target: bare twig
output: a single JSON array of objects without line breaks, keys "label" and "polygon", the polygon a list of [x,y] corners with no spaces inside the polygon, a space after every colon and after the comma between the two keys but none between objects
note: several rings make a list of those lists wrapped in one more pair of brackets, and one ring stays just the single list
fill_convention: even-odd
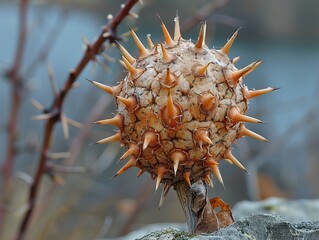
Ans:
[{"label": "bare twig", "polygon": [[17,152],[16,145],[16,141],[18,133],[18,123],[21,104],[23,86],[22,81],[20,74],[21,67],[23,58],[25,52],[25,48],[27,35],[27,14],[28,0],[20,0],[19,11],[19,35],[16,52],[12,67],[7,71],[7,77],[10,81],[11,87],[11,102],[12,104],[10,108],[11,112],[8,120],[7,149],[6,156],[1,170],[2,172],[2,184],[1,197],[2,195],[0,210],[0,230],[3,225],[5,216],[5,209],[4,205],[7,200],[9,190],[10,186],[10,182],[12,177],[12,171],[14,164],[15,157]]},{"label": "bare twig", "polygon": [[92,59],[95,55],[100,54],[101,48],[105,41],[114,42],[118,39],[116,32],[118,26],[122,21],[129,13],[131,9],[139,0],[128,0],[124,7],[118,13],[109,23],[102,28],[102,31],[99,36],[92,45],[89,45],[87,49],[82,58],[78,64],[75,69],[70,72],[68,78],[67,78],[63,87],[56,98],[55,98],[51,107],[48,111],[52,113],[52,117],[46,121],[42,147],[37,169],[34,177],[34,181],[32,185],[29,193],[28,202],[28,208],[20,226],[17,238],[19,240],[24,238],[27,227],[30,221],[30,218],[34,209],[37,195],[42,177],[46,170],[46,166],[47,154],[50,148],[50,142],[55,125],[60,120],[62,109],[63,104],[66,96],[71,89],[73,84],[86,66]]}]

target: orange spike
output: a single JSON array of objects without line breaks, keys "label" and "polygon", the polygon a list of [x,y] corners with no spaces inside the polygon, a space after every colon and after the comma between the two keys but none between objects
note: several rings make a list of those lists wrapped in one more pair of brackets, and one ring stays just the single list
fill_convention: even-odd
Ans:
[{"label": "orange spike", "polygon": [[178,168],[179,164],[186,161],[188,157],[187,156],[185,152],[181,150],[177,149],[175,149],[171,151],[169,156],[170,156],[171,161],[174,163],[174,174],[176,175]]},{"label": "orange spike", "polygon": [[148,34],[147,35],[147,41],[150,48],[151,50],[154,46],[154,45],[150,37],[152,35]]},{"label": "orange spike", "polygon": [[247,171],[243,165],[232,155],[231,150],[229,147],[225,152],[224,155],[225,158],[229,160],[238,167],[247,172]]},{"label": "orange spike", "polygon": [[140,177],[145,171],[142,169],[140,169],[137,175],[137,177]]},{"label": "orange spike", "polygon": [[169,91],[169,94],[167,98],[167,106],[166,104],[167,108],[168,118],[171,120],[169,121],[174,121],[176,116],[177,111],[176,110],[171,93],[171,91]]},{"label": "orange spike", "polygon": [[199,35],[196,43],[195,46],[198,49],[203,49],[204,45],[205,45],[206,31],[206,26],[207,28],[206,22],[205,22],[201,25]]},{"label": "orange spike", "polygon": [[109,124],[114,125],[120,128],[124,127],[123,126],[123,116],[120,114],[118,114],[113,117],[114,118],[109,119],[101,120],[95,122],[95,124],[100,124],[104,125],[105,124]]},{"label": "orange spike", "polygon": [[238,33],[238,29],[227,42],[221,50],[220,48],[220,51],[227,55],[228,55],[229,51],[233,44],[236,37]]},{"label": "orange spike", "polygon": [[160,200],[159,205],[159,209],[161,208],[164,202],[168,192],[170,188],[170,184],[168,183],[169,182],[165,183],[164,189],[163,189]]},{"label": "orange spike", "polygon": [[100,140],[95,143],[97,144],[103,144],[115,141],[120,141],[121,139],[121,133],[119,132],[114,135]]},{"label": "orange spike", "polygon": [[223,180],[218,166],[218,162],[217,164],[211,166],[211,168],[216,177],[220,183],[224,186]]},{"label": "orange spike", "polygon": [[175,60],[176,58],[175,56],[167,52],[167,51],[161,42],[162,57],[162,62],[165,63],[169,63]]},{"label": "orange spike", "polygon": [[258,96],[269,93],[278,89],[279,88],[275,88],[269,87],[268,88],[256,90],[249,90],[245,88],[244,88],[243,92],[246,99],[251,99]]},{"label": "orange spike", "polygon": [[165,40],[166,46],[171,47],[175,46],[175,44],[168,31],[164,23],[162,21],[161,25],[163,33]]},{"label": "orange spike", "polygon": [[128,150],[124,153],[120,159],[121,160],[131,155],[136,156],[140,153],[140,148],[137,144],[133,143],[131,143]]},{"label": "orange spike", "polygon": [[156,192],[162,180],[164,174],[167,170],[166,167],[159,165],[157,168],[157,177],[155,190]]},{"label": "orange spike", "polygon": [[201,148],[203,144],[206,144],[213,145],[213,143],[209,137],[208,134],[208,130],[204,128],[199,128],[194,130],[193,135],[194,140]]},{"label": "orange spike", "polygon": [[122,54],[130,63],[131,64],[133,64],[134,63],[136,59],[132,57],[130,53],[119,43],[117,43],[120,50]]},{"label": "orange spike", "polygon": [[158,134],[152,131],[147,131],[144,136],[143,149],[144,151],[148,146],[150,147],[154,147],[159,143]]},{"label": "orange spike", "polygon": [[190,173],[190,171],[185,171],[183,174],[185,181],[189,184],[187,185],[191,186]]},{"label": "orange spike", "polygon": [[99,88],[112,95],[114,95],[115,87],[111,87],[100,83],[95,81],[87,80],[89,81],[94,85]]},{"label": "orange spike", "polygon": [[209,68],[210,63],[207,64],[203,66],[204,65],[198,65],[193,68],[193,75],[197,77],[207,77],[207,73],[206,73],[208,66]]},{"label": "orange spike", "polygon": [[122,59],[127,69],[131,75],[134,79],[139,77],[143,72],[145,70],[136,68],[123,56],[122,55]]},{"label": "orange spike", "polygon": [[240,129],[238,137],[248,136],[260,141],[269,142],[267,139],[260,135],[248,129],[243,125],[240,128]]},{"label": "orange spike", "polygon": [[125,105],[130,111],[134,111],[137,110],[138,106],[138,104],[135,96],[129,96],[128,98],[124,98],[119,96],[117,96],[117,99],[124,104],[125,104]]},{"label": "orange spike", "polygon": [[174,20],[175,21],[174,34],[174,40],[177,41],[181,38],[180,25],[179,21],[179,17],[177,13],[176,16]]},{"label": "orange spike", "polygon": [[131,33],[134,40],[137,46],[140,56],[140,58],[144,58],[149,56],[150,54],[149,52],[145,47],[137,36],[135,32],[133,31],[135,30],[131,30]]},{"label": "orange spike", "polygon": [[205,180],[207,184],[209,184],[210,187],[214,189],[214,187],[213,182],[212,182],[210,177],[209,174],[206,174],[204,178],[204,180]]},{"label": "orange spike", "polygon": [[240,56],[238,56],[234,58],[230,61],[234,64],[236,63],[240,60]]},{"label": "orange spike", "polygon": [[119,62],[121,65],[123,67],[128,70],[128,69],[125,63],[123,62],[125,61],[119,60]]},{"label": "orange spike", "polygon": [[208,92],[207,92],[203,94],[199,97],[199,103],[200,109],[203,113],[207,114],[213,111],[214,109],[216,104],[215,101],[216,98],[215,97],[212,93]]},{"label": "orange spike", "polygon": [[131,157],[125,165],[116,173],[114,177],[115,177],[123,173],[130,168],[134,166],[136,166],[136,159],[135,157]]},{"label": "orange spike", "polygon": [[252,72],[253,71],[259,66],[262,64],[262,61],[256,61],[243,68],[239,70],[235,71],[232,72],[232,76],[235,82],[238,83],[240,78],[245,76]]},{"label": "orange spike", "polygon": [[243,122],[260,123],[264,123],[264,122],[258,119],[241,114],[240,113],[237,107],[231,107],[228,112],[227,115],[230,120],[234,122]]},{"label": "orange spike", "polygon": [[168,67],[167,66],[166,74],[164,78],[162,78],[160,83],[161,83],[163,87],[170,88],[174,87],[177,83],[177,81],[178,77],[173,73],[170,72],[170,68]]}]

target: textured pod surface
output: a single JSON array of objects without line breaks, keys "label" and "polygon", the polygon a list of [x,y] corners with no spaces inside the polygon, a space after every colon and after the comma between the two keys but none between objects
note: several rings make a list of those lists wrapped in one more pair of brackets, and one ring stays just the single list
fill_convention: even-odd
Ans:
[{"label": "textured pod surface", "polygon": [[254,91],[249,91],[243,83],[243,78],[260,65],[262,61],[257,61],[240,70],[236,68],[233,60],[228,57],[228,53],[235,39],[237,32],[232,36],[222,49],[218,50],[208,48],[205,43],[206,23],[202,24],[197,42],[193,44],[192,40],[184,40],[180,35],[177,20],[173,39],[169,34],[164,24],[162,26],[165,42],[160,44],[155,44],[148,38],[150,48],[146,48],[132,30],[132,35],[138,49],[140,56],[135,58],[128,53],[123,46],[118,45],[123,55],[122,64],[129,72],[117,87],[110,87],[93,82],[97,86],[103,89],[114,96],[117,105],[118,113],[113,119],[97,121],[97,123],[113,124],[119,127],[118,133],[113,137],[100,140],[98,144],[113,141],[119,141],[128,149],[121,159],[128,157],[127,163],[118,171],[117,175],[134,166],[140,169],[139,175],[145,172],[149,172],[152,178],[156,180],[156,190],[161,183],[165,183],[164,196],[169,188],[175,181],[185,180],[189,183],[202,179],[211,184],[210,177],[213,173],[221,183],[222,179],[218,166],[221,160],[225,159],[245,170],[244,166],[231,154],[231,146],[239,137],[250,136],[263,141],[267,141],[263,137],[245,128],[244,122],[260,123],[260,120],[246,116],[248,101],[252,98],[276,90],[271,88]]}]

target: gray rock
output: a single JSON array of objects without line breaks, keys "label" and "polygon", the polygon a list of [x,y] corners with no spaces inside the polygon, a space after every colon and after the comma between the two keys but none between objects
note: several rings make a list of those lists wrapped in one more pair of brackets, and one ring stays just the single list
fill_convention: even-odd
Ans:
[{"label": "gray rock", "polygon": [[153,232],[139,239],[140,240],[212,240],[250,240],[254,239],[259,240],[295,240],[300,239],[315,240],[319,240],[319,221],[315,222],[292,224],[287,222],[277,215],[269,214],[256,214],[238,221],[226,228],[220,230],[214,233],[202,235],[192,236],[187,233],[174,228],[170,228]]},{"label": "gray rock", "polygon": [[287,200],[279,198],[270,198],[263,201],[254,202],[250,201],[243,201],[238,203],[234,206],[232,210],[234,218],[238,220],[242,218],[247,217],[253,214],[262,213],[271,213],[279,215],[284,219],[291,223],[294,223],[306,221],[314,221],[319,220],[319,200]]},{"label": "gray rock", "polygon": [[264,240],[295,240],[299,239],[310,240],[319,240],[319,200],[286,200],[278,198],[273,198],[263,201],[255,202],[245,201],[238,203],[233,209],[233,214],[236,221],[235,223],[214,233],[202,235],[193,236],[187,233],[187,229],[186,225],[180,224],[155,224],[149,225],[137,231],[135,231],[126,236],[120,238],[117,240],[131,240],[135,239],[144,240],[229,240]]}]

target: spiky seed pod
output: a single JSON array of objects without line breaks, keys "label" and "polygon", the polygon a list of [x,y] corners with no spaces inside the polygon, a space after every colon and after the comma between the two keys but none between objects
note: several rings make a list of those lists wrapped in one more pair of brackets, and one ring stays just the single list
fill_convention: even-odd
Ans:
[{"label": "spiky seed pod", "polygon": [[128,149],[120,159],[130,157],[126,164],[115,175],[119,175],[134,166],[139,168],[138,176],[145,172],[149,172],[151,176],[156,182],[156,190],[162,182],[165,185],[161,200],[161,204],[170,187],[176,182],[183,180],[190,184],[195,181],[202,179],[212,186],[211,177],[212,173],[223,185],[223,181],[219,168],[220,161],[224,159],[244,170],[246,168],[231,154],[231,146],[239,137],[248,136],[267,142],[265,138],[247,129],[244,122],[259,123],[263,121],[246,115],[249,99],[271,92],[276,88],[269,88],[251,91],[247,89],[242,79],[260,65],[262,61],[257,61],[241,69],[237,69],[234,65],[240,58],[230,59],[228,55],[237,35],[238,30],[221,49],[217,50],[208,48],[205,43],[206,29],[206,23],[202,24],[196,43],[182,38],[180,33],[179,24],[177,19],[173,39],[164,24],[162,26],[165,42],[154,45],[148,34],[147,38],[149,49],[145,47],[132,29],[132,35],[140,55],[135,58],[119,43],[118,47],[123,55],[121,64],[128,70],[128,74],[117,87],[110,87],[96,82],[92,83],[115,97],[118,113],[114,118],[97,121],[98,124],[111,124],[116,126],[120,129],[115,135],[101,140],[96,143],[107,143],[113,141],[119,141]]}]

